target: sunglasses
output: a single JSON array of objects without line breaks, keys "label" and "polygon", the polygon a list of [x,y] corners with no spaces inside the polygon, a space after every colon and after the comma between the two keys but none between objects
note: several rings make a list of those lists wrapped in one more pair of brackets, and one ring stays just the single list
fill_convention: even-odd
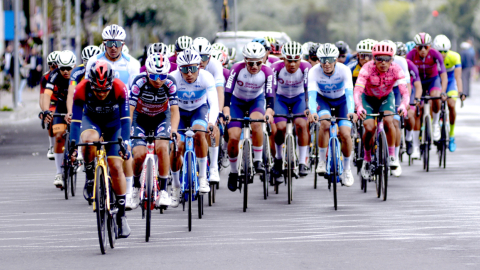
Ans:
[{"label": "sunglasses", "polygon": [[323,57],[319,58],[320,63],[324,64],[328,62],[329,63],[333,63],[337,60],[336,59],[335,57]]},{"label": "sunglasses", "polygon": [[339,54],[338,58],[346,58],[346,55],[344,54],[340,55]]},{"label": "sunglasses", "polygon": [[70,67],[60,67],[59,69],[62,71],[70,71],[74,68]]},{"label": "sunglasses", "polygon": [[448,51],[444,50],[446,51],[438,51],[442,54],[446,54]]},{"label": "sunglasses", "polygon": [[168,75],[166,74],[148,74],[149,79],[155,81],[157,81],[159,78],[161,81],[165,81],[163,80],[167,79]]},{"label": "sunglasses", "polygon": [[48,62],[48,64],[47,62],[48,66],[57,66],[57,64],[53,62]]},{"label": "sunglasses", "polygon": [[429,49],[430,45],[418,45],[416,46],[419,51],[423,50],[424,47],[427,51]]},{"label": "sunglasses", "polygon": [[296,61],[300,60],[301,56],[300,58],[300,55],[298,55],[294,57],[290,56],[286,56],[285,59],[291,61]]},{"label": "sunglasses", "polygon": [[392,59],[392,57],[387,55],[384,55],[380,56],[375,56],[375,60],[378,62],[390,62]]},{"label": "sunglasses", "polygon": [[209,60],[210,56],[211,55],[200,55],[201,57],[201,61],[203,61],[204,62]]},{"label": "sunglasses", "polygon": [[186,74],[190,73],[188,72],[194,73],[198,71],[198,66],[184,66],[179,68],[182,73]]},{"label": "sunglasses", "polygon": [[261,61],[246,61],[247,64],[251,67],[256,66],[254,65],[259,66],[260,66],[264,63]]},{"label": "sunglasses", "polygon": [[123,44],[123,42],[122,41],[114,40],[108,40],[105,42],[105,46],[109,48],[112,48],[114,46],[118,48],[122,46]]},{"label": "sunglasses", "polygon": [[364,60],[365,59],[371,60],[372,58],[372,54],[370,53],[360,53],[359,56],[359,58]]},{"label": "sunglasses", "polygon": [[112,86],[111,85],[106,87],[105,89],[99,88],[97,87],[93,84],[91,84],[91,88],[93,91],[100,92],[107,92],[111,90],[112,88]]},{"label": "sunglasses", "polygon": [[320,59],[316,56],[310,56],[310,60],[315,62],[319,60]]}]

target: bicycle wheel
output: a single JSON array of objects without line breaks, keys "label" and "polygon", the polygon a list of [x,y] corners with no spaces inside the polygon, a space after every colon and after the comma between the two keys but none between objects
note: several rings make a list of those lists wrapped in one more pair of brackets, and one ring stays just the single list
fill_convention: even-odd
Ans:
[{"label": "bicycle wheel", "polygon": [[67,164],[69,163],[67,159],[64,159],[63,172],[63,176],[62,176],[64,184],[63,183],[63,188],[66,201],[67,200],[68,200],[70,192],[69,184],[70,172],[70,166]]},{"label": "bicycle wheel", "polygon": [[388,146],[385,132],[383,130],[380,134],[380,139],[382,147],[381,148],[382,161],[381,166],[382,171],[380,172],[381,178],[381,189],[383,196],[383,200],[386,201],[387,197],[388,177],[388,166],[387,162],[388,158]]},{"label": "bicycle wheel", "polygon": [[429,169],[429,159],[430,155],[429,154],[431,146],[432,137],[431,124],[431,120],[429,116],[426,116],[425,119],[425,136],[426,136],[425,140],[426,146],[425,144],[424,155],[424,168],[428,173]]},{"label": "bicycle wheel", "polygon": [[200,195],[200,193],[197,193],[198,209],[198,213],[199,219],[202,219],[203,211],[203,195]]},{"label": "bicycle wheel", "polygon": [[377,198],[380,198],[381,196],[382,183],[383,177],[382,168],[379,167],[383,164],[387,164],[382,160],[384,159],[383,154],[383,149],[381,148],[385,147],[382,143],[381,138],[377,137],[375,142],[376,146],[374,146],[374,149],[376,149],[375,153],[375,173],[374,173],[376,188],[376,194]]},{"label": "bicycle wheel", "polygon": [[193,171],[193,164],[192,166],[193,161],[192,152],[187,153],[187,172],[188,190],[186,190],[188,193],[188,228],[190,232],[192,228],[192,206],[193,186],[193,174],[192,169]]},{"label": "bicycle wheel", "polygon": [[441,137],[439,151],[439,167],[442,167],[442,163],[443,163],[443,167],[446,168],[446,164],[447,144],[448,140],[447,133],[447,126],[446,121],[448,121],[445,117],[441,117],[444,119],[444,122],[441,129]]},{"label": "bicycle wheel", "polygon": [[153,167],[153,160],[148,158],[145,175],[146,174],[146,206],[146,230],[145,241],[148,242],[149,240],[151,228],[151,214],[153,201],[152,196],[153,198],[153,184],[154,180]]},{"label": "bicycle wheel", "polygon": [[107,239],[107,231],[106,233],[107,225],[106,227],[107,216],[106,197],[105,174],[103,170],[103,167],[99,166],[96,172],[95,179],[96,183],[95,184],[96,187],[95,192],[95,204],[97,224],[97,228],[99,240],[100,248],[103,255],[106,251]]},{"label": "bicycle wheel", "polygon": [[115,246],[116,239],[118,238],[118,230],[116,222],[116,213],[118,210],[113,211],[113,207],[115,207],[115,195],[112,189],[110,184],[109,186],[111,203],[110,201],[111,213],[112,214],[108,213],[107,216],[108,216],[107,221],[107,227],[109,243],[112,250]]},{"label": "bicycle wheel", "polygon": [[318,152],[318,125],[315,125],[314,137],[313,144],[312,143],[314,150],[315,165],[314,170],[314,189],[318,188],[317,187],[318,175],[316,172],[316,168],[317,169],[319,161]]},{"label": "bicycle wheel", "polygon": [[333,197],[334,209],[337,210],[337,179],[338,175],[337,166],[338,157],[336,155],[336,145],[335,141],[331,139],[330,147],[329,151],[331,151],[331,158],[332,158],[331,162],[330,181],[333,187]]},{"label": "bicycle wheel", "polygon": [[74,167],[72,167],[71,170],[70,180],[71,192],[72,197],[75,196],[76,192],[77,178],[76,166]]},{"label": "bicycle wheel", "polygon": [[286,181],[288,186],[287,190],[288,194],[288,204],[291,204],[292,199],[293,195],[292,186],[293,167],[294,157],[294,149],[293,138],[292,136],[288,136],[286,142],[286,149],[287,149],[285,158],[287,161],[287,174],[286,172],[287,177]]},{"label": "bicycle wheel", "polygon": [[265,166],[265,171],[262,176],[263,186],[263,190],[264,200],[266,200],[268,196],[268,182],[270,178],[270,164],[268,152],[266,151],[269,151],[268,141],[269,142],[268,138],[266,134],[264,134],[263,154],[263,155],[262,159]]},{"label": "bicycle wheel", "polygon": [[242,163],[243,175],[242,179],[243,183],[243,198],[243,212],[246,212],[248,203],[248,183],[250,176],[250,141],[246,139],[244,142],[243,149],[242,148],[243,154],[243,159]]}]

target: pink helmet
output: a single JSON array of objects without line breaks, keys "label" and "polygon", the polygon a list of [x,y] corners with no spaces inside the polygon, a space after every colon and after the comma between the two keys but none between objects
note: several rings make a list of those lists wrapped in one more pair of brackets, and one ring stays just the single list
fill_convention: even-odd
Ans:
[{"label": "pink helmet", "polygon": [[392,56],[394,55],[394,51],[392,47],[389,43],[385,42],[379,42],[375,44],[372,49],[372,54],[373,56],[380,55],[387,55]]}]

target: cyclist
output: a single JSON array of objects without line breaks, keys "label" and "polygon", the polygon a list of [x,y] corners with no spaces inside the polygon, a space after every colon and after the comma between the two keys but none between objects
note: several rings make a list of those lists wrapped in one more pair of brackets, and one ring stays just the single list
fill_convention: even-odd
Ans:
[{"label": "cyclist", "polygon": [[[101,137],[105,141],[116,141],[120,135],[126,144],[130,138],[130,122],[128,100],[128,92],[124,83],[119,79],[115,77],[115,72],[111,64],[104,60],[97,60],[88,71],[88,79],[82,81],[76,86],[73,102],[71,133],[70,139],[78,142],[80,138],[85,143],[99,141]],[[119,238],[125,238],[130,235],[130,231],[125,214],[126,190],[126,181],[122,166],[124,159],[128,159],[131,151],[121,152],[119,144],[114,145],[108,145],[105,147],[110,176],[112,181],[112,187],[116,195],[116,201],[118,206],[117,221]],[[84,159],[88,163],[94,162],[96,149],[93,146],[85,147]],[[94,179],[94,176],[89,174],[94,174],[94,169],[86,168],[87,179]],[[70,152],[73,160],[78,152],[73,146]]]},{"label": "cyclist", "polygon": [[212,49],[211,57],[214,59],[215,59],[221,63],[223,67],[223,74],[225,81],[225,83],[228,79],[230,72],[230,70],[225,67],[226,55],[223,51]]},{"label": "cyclist", "polygon": [[370,39],[366,39],[361,41],[357,44],[356,50],[357,54],[357,60],[349,62],[348,66],[351,70],[352,74],[353,84],[355,84],[362,66],[373,59],[372,52],[372,48],[375,43],[377,43],[377,41]]},{"label": "cyclist", "polygon": [[[308,71],[313,67],[307,62],[302,60],[301,55],[302,51],[301,44],[297,42],[287,42],[282,48],[282,53],[285,60],[274,63],[271,67],[277,82],[277,88],[275,102],[275,109],[277,114],[289,114],[288,107],[292,107],[292,113],[297,114],[304,113],[306,106],[305,92],[307,88]],[[309,170],[307,162],[309,148],[308,143],[307,118],[298,118],[294,120],[296,133],[297,133],[299,148],[299,174],[303,177],[307,175]],[[282,148],[284,144],[286,128],[286,118],[280,117],[275,117],[275,125],[272,125],[272,130],[274,134],[276,151],[275,156],[275,169],[277,175],[281,172],[282,162]]]},{"label": "cyclist", "polygon": [[283,44],[278,40],[275,40],[275,41],[271,43],[272,50],[271,54],[276,57],[280,59],[281,60],[283,60],[282,49]]},{"label": "cyclist", "polygon": [[[49,54],[47,58],[47,62],[49,69],[42,77],[40,83],[40,95],[39,102],[42,112],[48,110],[55,111],[56,103],[57,101],[56,96],[51,96],[50,104],[44,104],[44,94],[46,87],[47,82],[51,72],[58,68],[57,64],[58,56],[61,51],[54,51]],[[47,152],[47,158],[54,161],[54,154],[53,150],[54,144],[54,136],[51,124],[48,127],[49,144],[49,148]],[[39,116],[42,120],[43,116],[43,113],[40,113]]]},{"label": "cyclist", "polygon": [[336,42],[335,45],[338,49],[339,52],[338,61],[339,62],[343,64],[348,65],[352,57],[352,54],[349,53],[349,47],[347,43],[343,41],[339,40],[341,41]]},{"label": "cyclist", "polygon": [[[206,70],[214,77],[215,83],[218,99],[218,108],[223,108],[224,96],[224,89],[225,79],[222,64],[211,56],[213,49],[210,43],[207,39],[202,37],[197,37],[199,38],[194,39],[192,45],[192,49],[199,53],[201,58],[200,68]],[[219,129],[215,129],[215,139],[216,145],[211,146],[211,140],[207,138],[207,142],[209,146],[210,165],[209,168],[209,178],[210,182],[214,183],[218,183],[220,180],[218,169],[218,157],[220,137],[220,133]],[[206,136],[210,136],[207,133]]]},{"label": "cyclist", "polygon": [[[317,122],[319,119],[330,118],[332,114],[339,117],[352,119],[356,121],[354,111],[352,75],[350,69],[342,63],[337,62],[339,54],[339,49],[333,44],[328,43],[324,44],[320,44],[317,55],[321,64],[315,66],[309,71],[308,80],[309,110],[313,113],[309,114],[310,122]],[[349,187],[355,182],[350,167],[351,156],[353,145],[351,138],[351,122],[347,120],[341,120],[338,122],[339,130],[339,137],[342,143],[342,148],[344,167],[344,171],[343,184]],[[319,162],[316,173],[323,174],[326,172],[326,156],[329,139],[329,132],[331,123],[328,121],[322,121],[320,125],[318,145],[319,145]],[[336,108],[333,114],[331,108]],[[317,105],[321,108],[317,111]]]},{"label": "cyclist", "polygon": [[[76,63],[76,58],[74,53],[70,51],[61,51],[58,56],[57,64],[58,68],[51,72],[45,87],[44,98],[43,104],[50,104],[53,96],[57,101],[55,113],[67,113],[66,101],[68,92],[69,80],[73,69]],[[66,122],[64,118],[56,117],[52,119],[51,112],[48,107],[48,109],[44,111],[44,121],[48,124],[52,122],[53,127],[52,128],[55,138],[54,149],[54,155],[57,172],[55,176],[54,185],[58,187],[63,187],[62,171],[63,157],[63,149],[65,142],[65,138],[63,137],[66,127]]]},{"label": "cyclist", "polygon": [[[273,122],[274,95],[276,91],[276,81],[271,68],[263,65],[266,54],[265,47],[257,42],[251,42],[246,44],[243,49],[244,62],[240,62],[233,65],[228,79],[226,84],[225,95],[225,101],[223,111],[225,117],[239,118],[243,118],[246,111],[250,112],[250,118],[255,119],[263,119],[265,115],[269,117],[269,123]],[[239,143],[241,132],[241,122],[231,121],[228,125],[228,133],[229,137],[228,146],[228,152],[230,163],[230,172],[228,182],[228,188],[232,191],[237,190],[238,174],[237,163]],[[265,170],[262,160],[263,148],[263,131],[261,123],[251,123],[252,132],[253,156],[253,161],[256,173],[263,173]]]},{"label": "cyclist", "polygon": [[[438,97],[442,94],[442,99],[446,99],[446,92],[448,84],[448,78],[442,55],[436,50],[431,47],[432,38],[429,34],[422,32],[413,37],[417,46],[407,54],[406,58],[411,60],[418,67],[422,84],[422,88],[424,92],[422,95],[429,95],[433,97]],[[432,119],[433,137],[434,141],[438,141],[440,139],[439,112],[441,105],[441,100],[432,100]]]},{"label": "cyclist", "polygon": [[319,44],[317,43],[312,43],[310,47],[309,48],[309,53],[307,61],[309,62],[312,67],[320,63],[318,57],[317,58],[317,53],[319,46]]},{"label": "cyclist", "polygon": [[267,67],[269,67],[274,63],[280,60],[280,59],[274,56],[270,56],[271,49],[271,45],[269,41],[264,38],[256,38],[252,40],[252,42],[256,42],[262,44],[264,47],[266,52],[263,62]]},{"label": "cyclist", "polygon": [[175,54],[170,57],[169,58],[170,63],[176,63],[178,54],[186,49],[190,49],[191,47],[192,42],[192,38],[188,36],[180,36],[175,42]]},{"label": "cyclist", "polygon": [[[126,36],[126,32],[122,27],[115,24],[104,27],[102,34],[103,44],[107,50],[100,54],[91,57],[88,62],[86,69],[90,70],[92,66],[96,61],[101,60],[107,61],[112,67],[116,78],[120,79],[126,86],[128,91],[132,80],[139,74],[140,64],[136,59],[129,55],[122,52]],[[127,185],[131,187],[133,180],[133,159],[125,160],[124,169],[126,177]],[[140,183],[133,183],[135,188],[133,191],[132,197],[138,198]],[[85,163],[86,170],[92,172],[94,163]],[[88,173],[87,180],[90,184],[93,183],[93,173]],[[129,201],[127,201],[127,209],[131,206]],[[88,78],[89,74],[87,71],[84,78]]]},{"label": "cyclist", "polygon": [[[163,43],[154,43],[150,45],[147,51],[147,57],[155,53],[157,53],[168,57],[169,53],[169,49],[168,46]],[[170,68],[169,73],[172,72],[177,69],[177,65],[176,63],[172,63],[168,62],[170,63]],[[142,73],[146,71],[146,65],[145,65],[140,68],[140,73]]]},{"label": "cyclist", "polygon": [[129,49],[125,43],[122,48],[122,53],[127,54],[129,54]]},{"label": "cyclist", "polygon": [[[210,127],[214,127],[218,117],[218,97],[213,76],[205,70],[199,68],[201,61],[201,56],[195,51],[190,49],[186,49],[180,52],[177,59],[178,69],[170,74],[176,80],[180,116],[179,129],[190,127],[194,129],[206,130],[213,136]],[[198,167],[199,189],[199,193],[208,193],[210,189],[206,176],[207,162],[207,144],[205,136],[201,132],[197,132],[194,137],[195,151],[197,158]],[[178,152],[172,152],[171,157],[173,184],[171,207],[177,207],[180,201],[180,169],[182,165],[182,161],[183,153],[185,149],[184,142],[178,142]],[[208,112],[208,104],[210,107],[210,112]]]},{"label": "cyclist", "polygon": [[236,53],[236,49],[235,47],[231,47],[229,48],[228,49],[228,54],[227,52],[228,58],[228,62],[233,64],[235,61]]},{"label": "cyclist", "polygon": [[[146,71],[137,76],[133,82],[129,100],[132,123],[133,136],[147,135],[150,130],[155,130],[155,136],[170,137],[170,131],[176,134],[179,121],[178,100],[176,90],[176,83],[173,77],[169,76],[170,64],[167,57],[161,54],[154,53],[149,55],[146,61]],[[157,206],[170,206],[171,200],[166,188],[170,168],[168,147],[169,142],[164,140],[155,140],[155,152],[158,158],[159,181],[161,190],[160,195],[160,199],[156,202]],[[132,142],[132,151],[134,158],[134,182],[140,181],[140,177],[147,152],[145,140],[135,139]],[[132,203],[132,208],[138,208],[138,200]],[[127,190],[127,201],[132,199],[128,197],[129,192]]]},{"label": "cyclist", "polygon": [[[463,102],[466,97],[463,93],[462,68],[461,58],[458,53],[451,50],[451,43],[449,39],[444,35],[439,35],[435,37],[433,44],[434,49],[438,50],[443,57],[445,66],[447,71],[448,83],[447,90],[446,92],[448,96],[456,96],[460,95]],[[450,152],[454,152],[456,150],[455,135],[454,130],[455,128],[456,112],[455,108],[456,98],[452,98],[447,100],[449,110],[450,130],[449,138],[450,138],[449,144],[449,148]]]},{"label": "cyclist", "polygon": [[[406,84],[405,76],[401,67],[393,62],[394,51],[390,44],[385,42],[378,42],[372,49],[372,53],[374,60],[367,63],[362,67],[354,89],[354,98],[357,109],[357,113],[360,118],[364,120],[365,133],[363,139],[365,143],[365,148],[364,161],[361,172],[364,179],[370,179],[370,172],[369,168],[371,160],[371,155],[373,144],[373,140],[376,129],[375,123],[373,117],[365,115],[380,112],[384,112],[388,114],[395,112],[395,103],[393,89],[395,82],[399,82],[398,86],[401,93],[402,99],[401,105],[397,108],[398,113],[405,115],[409,99],[408,90]],[[398,161],[395,157],[395,139],[396,133],[392,115],[384,117],[384,123],[386,135],[388,143],[389,163],[391,169],[395,169],[398,165]]]},{"label": "cyclist", "polygon": [[[309,59],[309,57],[310,47],[314,44],[316,43],[310,41],[305,43],[302,46],[302,54],[303,60],[308,61]],[[315,54],[316,56],[316,51]]]}]

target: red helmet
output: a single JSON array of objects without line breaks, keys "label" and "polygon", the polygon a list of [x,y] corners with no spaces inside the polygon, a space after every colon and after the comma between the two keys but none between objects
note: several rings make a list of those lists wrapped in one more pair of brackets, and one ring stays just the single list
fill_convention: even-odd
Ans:
[{"label": "red helmet", "polygon": [[93,64],[90,70],[89,79],[91,83],[95,88],[100,89],[108,90],[111,89],[115,76],[111,64],[106,61],[102,60],[98,60],[97,62]]},{"label": "red helmet", "polygon": [[380,55],[387,55],[392,56],[394,55],[394,51],[392,47],[389,43],[385,42],[379,42],[375,44],[372,49],[372,54],[373,56]]}]

